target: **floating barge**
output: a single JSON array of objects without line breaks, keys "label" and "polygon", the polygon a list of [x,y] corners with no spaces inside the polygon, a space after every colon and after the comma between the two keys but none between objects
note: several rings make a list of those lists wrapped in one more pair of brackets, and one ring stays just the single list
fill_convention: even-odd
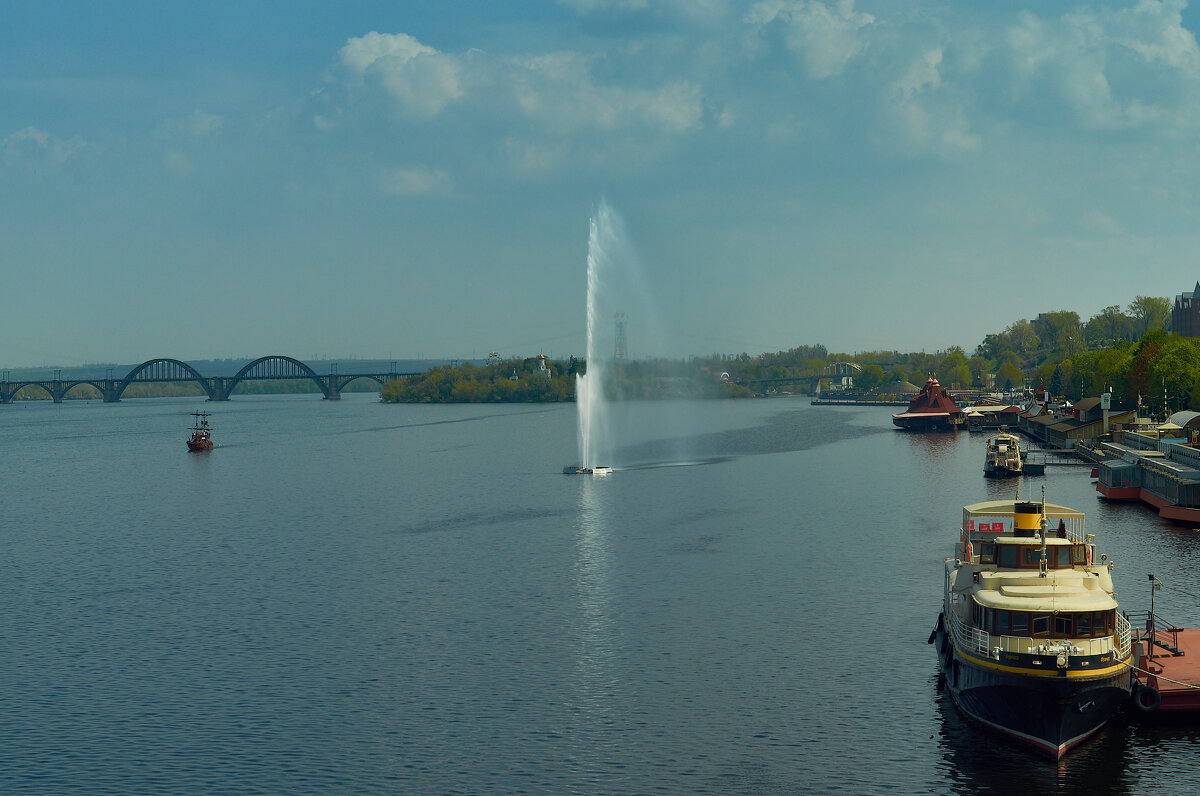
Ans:
[{"label": "floating barge", "polygon": [[1158,714],[1200,714],[1200,629],[1182,628],[1156,621],[1152,611],[1146,614],[1130,615],[1131,620],[1145,619],[1145,624],[1133,632],[1133,661],[1132,666],[1134,677],[1132,703],[1136,711],[1143,716]]},{"label": "floating barge", "polygon": [[1200,523],[1200,445],[1181,438],[1162,436],[1163,432],[1137,433],[1125,431],[1118,442],[1099,442],[1095,449],[1104,456],[1096,462],[1096,488],[1107,500],[1139,500],[1156,508],[1160,517],[1174,521]]}]

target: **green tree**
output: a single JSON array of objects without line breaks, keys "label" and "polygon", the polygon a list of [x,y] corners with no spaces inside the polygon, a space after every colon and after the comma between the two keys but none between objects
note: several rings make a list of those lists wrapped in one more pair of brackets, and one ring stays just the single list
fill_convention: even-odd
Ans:
[{"label": "green tree", "polygon": [[970,372],[973,384],[982,385],[985,377],[989,370],[989,364],[987,360],[980,356],[975,356],[968,360],[967,365]]},{"label": "green tree", "polygon": [[961,388],[969,386],[971,382],[971,377],[970,372],[965,363],[955,365],[948,369],[943,371],[943,378],[941,382],[943,386],[947,386],[955,388]]},{"label": "green tree", "polygon": [[1083,331],[1078,314],[1074,311],[1060,310],[1058,311],[1041,313],[1033,324],[1034,332],[1039,336],[1039,346],[1052,349],[1057,352],[1065,352],[1073,353],[1082,346]]},{"label": "green tree", "polygon": [[997,370],[996,375],[996,381],[997,385],[1006,390],[1010,390],[1014,388],[1020,388],[1023,383],[1023,375],[1020,369],[1008,361],[1002,363]]},{"label": "green tree", "polygon": [[[1171,335],[1163,340],[1159,351],[1150,365],[1148,376],[1149,403],[1157,408],[1162,402],[1161,392],[1165,391],[1171,409],[1191,408],[1194,401],[1200,401],[1200,395],[1192,396],[1193,389],[1200,379],[1200,339]],[[1156,390],[1156,384],[1161,388]]]},{"label": "green tree", "polygon": [[884,382],[884,373],[883,368],[878,364],[872,363],[864,366],[860,372],[855,378],[855,386],[865,390],[873,390]]},{"label": "green tree", "polygon": [[1084,339],[1091,345],[1110,345],[1118,341],[1131,340],[1135,339],[1140,335],[1134,331],[1134,320],[1120,310],[1119,305],[1112,305],[1105,308],[1090,318],[1084,329]]},{"label": "green tree", "polygon": [[1137,296],[1128,306],[1128,313],[1132,320],[1134,333],[1138,336],[1142,336],[1152,330],[1167,330],[1170,324],[1171,312],[1171,301],[1164,297],[1157,297]]},{"label": "green tree", "polygon": [[1057,396],[1063,396],[1064,380],[1062,369],[1061,367],[1054,367],[1052,376],[1049,381],[1049,389],[1052,395]]}]

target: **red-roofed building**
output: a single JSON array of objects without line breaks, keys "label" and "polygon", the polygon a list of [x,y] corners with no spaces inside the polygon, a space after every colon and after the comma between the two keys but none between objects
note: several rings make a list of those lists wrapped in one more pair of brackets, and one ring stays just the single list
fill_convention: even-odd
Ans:
[{"label": "red-roofed building", "polygon": [[909,399],[909,406],[906,412],[893,415],[893,421],[896,426],[904,430],[915,431],[948,431],[962,429],[965,424],[965,414],[950,395],[942,388],[936,378],[930,376],[921,392]]}]

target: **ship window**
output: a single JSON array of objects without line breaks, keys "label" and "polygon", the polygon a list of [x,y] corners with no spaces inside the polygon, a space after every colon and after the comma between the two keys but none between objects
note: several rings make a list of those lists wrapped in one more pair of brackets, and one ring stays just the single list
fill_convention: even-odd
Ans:
[{"label": "ship window", "polygon": [[1074,545],[1071,547],[1072,555],[1072,560],[1073,564],[1082,565],[1086,564],[1086,551],[1084,545]]},{"label": "ship window", "polygon": [[995,564],[995,551],[996,545],[992,544],[983,544],[980,548],[980,563],[987,564]]},{"label": "ship window", "polygon": [[1094,633],[1097,635],[1106,635],[1112,631],[1113,627],[1113,612],[1096,612],[1094,620]]},{"label": "ship window", "polygon": [[1068,614],[1059,614],[1054,617],[1054,621],[1055,631],[1054,635],[1064,637],[1070,637],[1072,634],[1072,615]]},{"label": "ship window", "polygon": [[995,634],[1000,635],[1005,635],[1010,633],[1011,629],[1011,612],[1002,610],[998,610],[994,612],[995,614]]},{"label": "ship window", "polygon": [[1057,568],[1070,568],[1072,564],[1071,559],[1072,547],[1064,546],[1057,547]]},{"label": "ship window", "polygon": [[1006,567],[1016,567],[1018,558],[1018,548],[1011,546],[1005,545],[999,547],[999,553],[1000,565]]},{"label": "ship window", "polygon": [[1012,631],[1013,635],[1022,636],[1027,636],[1029,632],[1029,615],[1024,612],[1012,612]]},{"label": "ship window", "polygon": [[1050,631],[1050,616],[1045,614],[1035,614],[1032,618],[1032,632],[1034,636],[1048,635]]},{"label": "ship window", "polygon": [[1037,566],[1040,559],[1037,549],[1032,547],[1021,547],[1021,566],[1026,567]]},{"label": "ship window", "polygon": [[1077,616],[1076,621],[1077,635],[1084,637],[1092,635],[1092,617],[1090,613],[1082,613]]}]

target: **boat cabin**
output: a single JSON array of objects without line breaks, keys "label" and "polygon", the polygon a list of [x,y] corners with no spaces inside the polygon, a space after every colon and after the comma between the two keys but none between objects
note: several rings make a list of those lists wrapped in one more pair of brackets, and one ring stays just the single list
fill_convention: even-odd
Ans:
[{"label": "boat cabin", "polygon": [[[1038,570],[1042,559],[1042,550],[1040,542],[1031,544],[1029,539],[1021,538],[997,538],[987,542],[980,543],[977,550],[972,550],[973,556],[969,563],[994,564],[1004,568],[1027,568]],[[1091,556],[1087,544],[1077,544],[1070,540],[1053,538],[1047,539],[1046,552],[1047,569],[1069,569],[1077,565],[1085,565],[1091,563]]]}]

